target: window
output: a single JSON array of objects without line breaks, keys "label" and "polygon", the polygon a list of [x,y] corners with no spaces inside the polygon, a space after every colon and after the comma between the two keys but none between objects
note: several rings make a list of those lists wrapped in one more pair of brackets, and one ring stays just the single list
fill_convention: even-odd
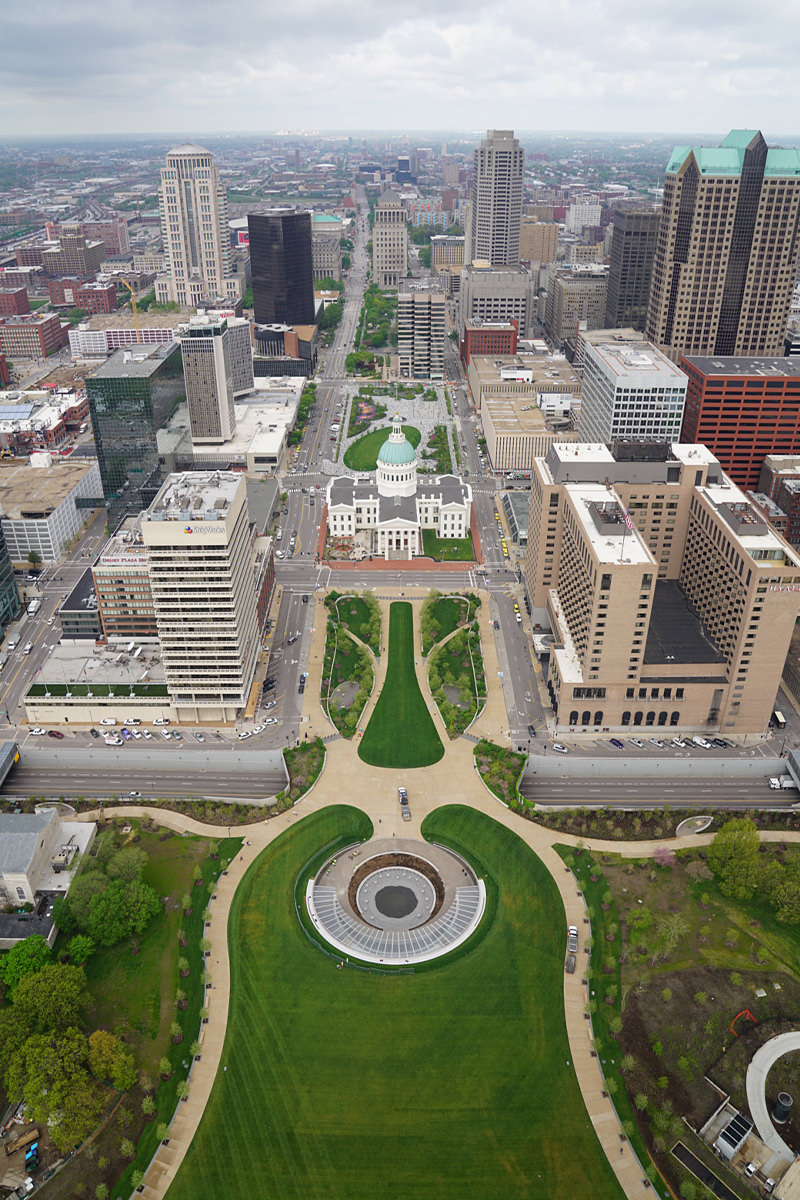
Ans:
[{"label": "window", "polygon": [[601,590],[606,591],[610,590],[611,584],[611,573],[604,573],[601,578]]},{"label": "window", "polygon": [[623,711],[621,719],[621,723],[624,727],[630,725],[631,719],[631,715],[630,711],[625,710],[627,711]]}]

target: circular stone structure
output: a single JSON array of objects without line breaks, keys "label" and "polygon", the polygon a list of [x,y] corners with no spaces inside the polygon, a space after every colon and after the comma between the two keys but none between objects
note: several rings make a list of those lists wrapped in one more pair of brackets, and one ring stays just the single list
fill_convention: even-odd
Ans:
[{"label": "circular stone structure", "polygon": [[362,847],[351,847],[327,862],[306,887],[307,911],[320,936],[346,956],[373,963],[401,965],[433,960],[461,945],[476,929],[484,913],[486,901],[485,887],[465,859],[444,847],[405,839],[374,839]]}]

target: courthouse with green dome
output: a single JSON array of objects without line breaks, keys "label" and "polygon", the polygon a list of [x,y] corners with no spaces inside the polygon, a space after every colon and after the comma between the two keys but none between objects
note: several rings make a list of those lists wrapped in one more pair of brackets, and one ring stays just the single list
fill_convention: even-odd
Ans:
[{"label": "courthouse with green dome", "polygon": [[466,538],[469,534],[472,498],[471,486],[456,475],[433,476],[418,482],[416,452],[404,434],[400,417],[395,414],[391,432],[378,455],[375,480],[364,476],[333,478],[327,488],[328,534],[333,537],[352,537],[366,532],[368,553],[388,559],[408,559],[423,552],[422,529],[433,529],[439,538]]}]

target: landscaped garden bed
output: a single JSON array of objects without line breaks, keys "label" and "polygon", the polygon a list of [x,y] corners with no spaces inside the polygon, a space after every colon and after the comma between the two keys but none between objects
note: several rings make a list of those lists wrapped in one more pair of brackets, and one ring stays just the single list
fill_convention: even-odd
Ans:
[{"label": "landscaped garden bed", "polygon": [[480,598],[471,593],[466,595],[454,594],[444,595],[436,590],[431,590],[422,607],[420,621],[422,652],[426,656],[433,646],[461,626],[472,620],[481,605]]},{"label": "landscaped garden bed", "polygon": [[325,749],[321,738],[303,741],[296,747],[282,751],[289,776],[289,786],[278,794],[277,802],[278,811],[291,805],[311,788],[321,773],[325,760]]},{"label": "landscaped garden bed", "polygon": [[433,695],[451,738],[458,737],[472,722],[486,700],[486,687],[479,632],[475,622],[458,631],[431,654],[429,664],[429,684]]},{"label": "landscaped garden bed", "polygon": [[369,647],[376,656],[380,653],[381,611],[377,601],[371,590],[354,595],[341,594],[332,590],[326,598],[325,604],[332,616]]},{"label": "landscaped garden bed", "polygon": [[[656,808],[650,809],[626,810],[609,808],[599,809],[579,808],[544,811],[528,801],[523,813],[527,818],[548,828],[589,840],[634,841],[673,837],[677,828],[683,821],[697,816],[697,810]],[[751,816],[759,829],[772,830],[800,830],[800,814],[789,812],[754,812]],[[704,827],[704,831],[716,832],[726,821],[739,814],[734,810],[714,809],[710,825]],[[677,847],[692,848],[691,836],[687,836]]]},{"label": "landscaped garden bed", "polygon": [[426,447],[421,454],[422,459],[433,464],[429,469],[432,473],[441,475],[446,474],[451,474],[453,470],[447,431],[445,425],[436,425],[429,436]]},{"label": "landscaped garden bed", "polygon": [[371,656],[368,650],[357,644],[335,620],[328,619],[327,634],[321,681],[321,700],[331,720],[339,732],[346,737],[352,737],[356,730],[359,718],[372,690],[374,675]]},{"label": "landscaped garden bed", "polygon": [[476,768],[486,786],[502,801],[511,807],[517,807],[520,802],[518,782],[526,760],[526,756],[509,750],[483,738],[474,748],[474,757]]}]

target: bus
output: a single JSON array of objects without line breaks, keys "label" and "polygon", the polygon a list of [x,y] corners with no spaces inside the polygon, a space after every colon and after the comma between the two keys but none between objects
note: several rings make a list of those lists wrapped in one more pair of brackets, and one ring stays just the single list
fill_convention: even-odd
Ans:
[{"label": "bus", "polygon": [[28,616],[35,616],[41,606],[41,600],[37,599],[34,599],[29,602],[27,609]]},{"label": "bus", "polygon": [[786,720],[781,711],[775,710],[772,715],[772,721],[778,729],[784,729],[786,725]]}]

